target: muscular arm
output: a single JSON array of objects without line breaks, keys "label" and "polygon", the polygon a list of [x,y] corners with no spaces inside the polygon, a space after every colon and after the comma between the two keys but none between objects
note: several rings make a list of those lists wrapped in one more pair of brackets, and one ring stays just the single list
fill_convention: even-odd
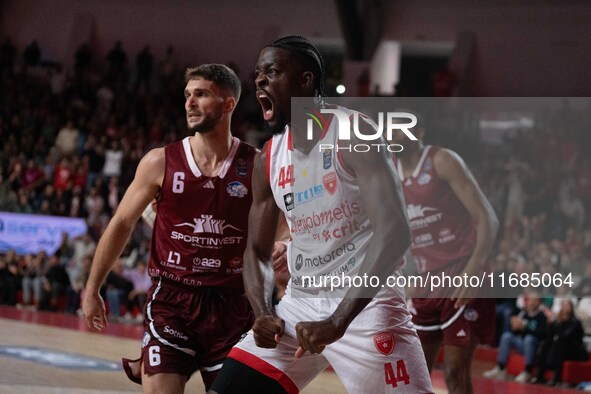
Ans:
[{"label": "muscular arm", "polygon": [[271,348],[275,346],[283,332],[283,322],[273,315],[272,296],[275,282],[273,268],[272,251],[278,224],[280,211],[276,205],[270,188],[266,178],[266,149],[263,149],[263,153],[259,154],[255,160],[252,178],[253,202],[250,210],[249,219],[247,244],[244,256],[243,278],[246,292],[256,317],[253,327],[254,338],[257,345],[263,347]]},{"label": "muscular arm", "polygon": [[[368,152],[358,153],[344,152],[343,157],[347,166],[352,170],[359,184],[362,204],[366,211],[374,231],[361,267],[360,275],[375,276],[384,279],[394,272],[411,242],[410,229],[406,214],[403,194],[399,178],[395,170],[389,153],[383,146],[379,153],[375,148]],[[348,326],[351,322],[365,307],[379,291],[379,287],[353,287],[348,290],[345,298],[337,308],[332,317],[339,326]]]},{"label": "muscular arm", "polygon": [[[473,252],[466,266],[465,270],[468,274],[481,272],[485,262],[494,244],[498,227],[498,220],[494,210],[482,192],[472,174],[463,161],[456,153],[446,149],[441,149],[434,157],[434,168],[440,178],[448,182],[453,191],[470,214],[477,224],[477,231],[476,244]],[[460,304],[466,303],[461,300]]]},{"label": "muscular arm", "polygon": [[122,252],[135,224],[150,201],[155,198],[160,189],[164,174],[165,165],[163,149],[156,149],[149,152],[140,162],[134,179],[127,190],[117,210],[108,225],[97,246],[86,288],[85,298],[83,307],[89,327],[100,329],[106,322],[105,316],[98,316],[99,326],[92,323],[97,314],[104,315],[104,311],[100,310],[100,305],[95,305],[92,301],[98,302],[100,288],[113,264]]}]

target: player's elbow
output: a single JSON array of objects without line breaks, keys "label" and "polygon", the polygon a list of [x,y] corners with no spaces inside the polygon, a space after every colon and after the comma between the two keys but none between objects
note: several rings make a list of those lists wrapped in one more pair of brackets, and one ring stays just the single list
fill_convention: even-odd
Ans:
[{"label": "player's elbow", "polygon": [[126,215],[119,214],[115,214],[109,223],[109,226],[114,228],[115,231],[120,234],[128,234],[132,231],[136,221],[138,221],[131,218]]},{"label": "player's elbow", "polygon": [[481,216],[489,231],[492,238],[496,237],[499,227],[499,221],[497,216],[493,208],[489,206],[489,208],[483,211]]}]

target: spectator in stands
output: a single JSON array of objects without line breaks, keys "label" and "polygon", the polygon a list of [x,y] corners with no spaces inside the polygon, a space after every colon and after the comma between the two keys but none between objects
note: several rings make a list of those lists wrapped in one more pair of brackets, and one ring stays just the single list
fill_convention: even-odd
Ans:
[{"label": "spectator in stands", "polygon": [[[496,304],[497,334],[497,342],[500,341],[500,337],[506,332],[511,332],[511,317],[518,312],[516,302],[520,290],[512,287],[508,289],[504,289],[502,298],[498,298]],[[499,254],[496,258],[495,263],[495,273],[507,273],[514,269],[523,271],[525,268],[525,260],[522,258],[520,262],[516,256],[512,256],[508,258],[503,254]]]},{"label": "spectator in stands", "polygon": [[584,271],[584,276],[579,283],[575,289],[575,294],[579,297],[591,297],[591,264],[587,264]]},{"label": "spectator in stands", "polygon": [[41,50],[36,40],[33,40],[25,49],[23,53],[24,60],[26,68],[32,67],[36,67],[40,65],[41,59]]},{"label": "spectator in stands", "polygon": [[60,264],[65,267],[67,267],[73,255],[74,251],[73,247],[70,241],[70,237],[68,233],[64,231],[61,235],[62,237],[60,244],[56,252],[56,254],[60,256]]},{"label": "spectator in stands", "polygon": [[6,179],[2,172],[2,170],[0,167],[0,210],[5,211],[12,211],[14,206],[16,202],[16,196],[10,184]]},{"label": "spectator in stands", "polygon": [[67,289],[67,297],[66,310],[68,313],[75,314],[79,310],[82,297],[82,293],[85,287],[90,271],[92,260],[92,256],[88,255],[82,259],[79,270],[74,273],[70,274],[70,285]]},{"label": "spectator in stands", "polygon": [[0,77],[3,77],[5,75],[8,77],[12,77],[14,72],[14,62],[16,55],[16,47],[12,41],[11,37],[6,37],[5,41],[0,48]]},{"label": "spectator in stands", "polygon": [[76,51],[74,57],[74,70],[75,78],[80,79],[89,69],[92,65],[92,51],[88,43],[83,43]]},{"label": "spectator in stands", "polygon": [[105,160],[103,170],[103,175],[107,178],[121,175],[121,169],[124,153],[122,149],[118,140],[113,139],[110,144],[110,148],[105,151]]},{"label": "spectator in stands", "polygon": [[537,362],[537,375],[533,382],[538,383],[544,383],[544,374],[547,369],[553,370],[553,377],[549,384],[553,386],[561,384],[561,377],[563,362],[567,360],[580,361],[588,360],[588,355],[583,342],[584,333],[581,323],[574,315],[574,305],[572,301],[568,300],[563,300],[559,311],[557,315],[552,317],[552,320],[548,327],[548,332],[545,339],[540,346]]},{"label": "spectator in stands", "polygon": [[108,191],[107,196],[107,204],[108,212],[111,216],[115,211],[119,205],[120,199],[121,201],[122,195],[121,189],[119,186],[119,176],[114,176],[109,179],[109,183],[107,187]]},{"label": "spectator in stands", "polygon": [[90,190],[90,187],[94,185],[94,181],[102,172],[105,162],[105,152],[103,143],[98,142],[95,136],[91,135],[87,141],[85,145],[85,150],[88,157],[88,170],[86,190]]},{"label": "spectator in stands", "polygon": [[[32,306],[35,310],[41,302],[42,295],[43,275],[45,271],[46,256],[45,252],[41,252],[34,256],[29,254],[25,256],[25,264],[23,268],[22,288],[23,294],[23,302],[24,306]],[[33,296],[31,299],[31,292]]]},{"label": "spectator in stands", "polygon": [[125,303],[127,311],[131,318],[131,312],[128,308],[129,295],[133,288],[133,283],[124,277],[124,269],[122,260],[120,257],[114,264],[106,279],[104,286],[107,301],[109,308],[109,320],[118,321],[121,317],[121,304]]},{"label": "spectator in stands", "polygon": [[96,227],[100,225],[100,217],[103,213],[104,209],[104,201],[103,197],[99,194],[96,186],[92,186],[90,191],[85,201],[85,207],[88,213],[87,221],[88,225],[92,227]]},{"label": "spectator in stands", "polygon": [[[67,263],[67,271],[73,288],[75,283],[79,285],[75,291],[78,291],[82,288],[85,281],[84,275],[86,259],[90,256],[91,260],[95,250],[96,244],[88,231],[85,234],[74,239],[72,243],[71,242],[72,253],[71,257]],[[74,311],[79,308],[75,308]]]},{"label": "spectator in stands", "polygon": [[21,189],[19,189],[17,195],[17,201],[16,205],[13,210],[14,212],[26,214],[32,214],[33,210],[30,204],[29,203],[29,195],[25,190]]},{"label": "spectator in stands", "polygon": [[21,180],[21,188],[27,191],[35,191],[43,182],[44,178],[44,174],[37,164],[35,160],[31,159],[27,160],[27,165],[23,172]]},{"label": "spectator in stands", "polygon": [[79,144],[80,132],[77,127],[75,127],[73,119],[68,119],[65,126],[59,131],[55,141],[55,145],[58,149],[61,154],[69,157],[75,154]]},{"label": "spectator in stands", "polygon": [[152,282],[150,276],[148,275],[146,263],[142,260],[138,260],[134,269],[125,269],[123,275],[128,280],[133,284],[133,288],[128,297],[129,301],[128,306],[128,313],[132,312],[135,306],[140,312],[134,320],[138,323],[142,323],[144,318],[141,312],[143,308],[146,301],[148,290],[150,289]]},{"label": "spectator in stands", "polygon": [[54,181],[53,185],[56,190],[67,190],[73,177],[73,172],[70,163],[68,159],[64,157],[61,160],[59,164],[55,166],[55,172]]},{"label": "spectator in stands", "polygon": [[165,88],[170,85],[173,80],[175,75],[178,75],[180,69],[176,58],[174,52],[173,46],[167,45],[165,56],[159,65],[160,78],[162,86]]},{"label": "spectator in stands", "polygon": [[17,304],[17,296],[20,286],[22,278],[20,267],[19,268],[18,256],[14,250],[9,250],[6,254],[4,258],[0,263],[0,281],[1,283],[0,288],[3,288],[3,292],[0,296],[1,303],[13,306]]},{"label": "spectator in stands", "polygon": [[531,292],[527,294],[524,309],[520,311],[518,315],[512,317],[511,322],[511,331],[503,334],[500,341],[497,362],[497,367],[483,373],[486,378],[506,379],[506,373],[505,368],[512,348],[520,354],[525,355],[525,369],[516,377],[515,381],[523,383],[530,380],[536,352],[539,342],[545,338],[547,321],[544,312],[540,307],[541,303],[541,298],[537,293]]},{"label": "spectator in stands", "polygon": [[126,68],[127,62],[127,56],[122,48],[122,44],[120,40],[116,41],[114,46],[107,55],[107,60],[109,64],[107,74],[108,79],[113,82],[120,87],[124,87],[127,77],[127,72]]},{"label": "spectator in stands", "polygon": [[151,86],[150,88],[154,61],[149,46],[145,46],[138,54],[136,58],[136,67],[137,77],[135,87],[136,94],[143,86],[144,92],[149,93],[151,90]]},{"label": "spectator in stands", "polygon": [[43,279],[43,292],[41,302],[40,309],[44,310],[57,311],[59,302],[59,297],[65,295],[67,290],[70,285],[70,281],[67,273],[64,267],[60,262],[60,257],[59,253],[56,253],[49,258],[48,267]]}]

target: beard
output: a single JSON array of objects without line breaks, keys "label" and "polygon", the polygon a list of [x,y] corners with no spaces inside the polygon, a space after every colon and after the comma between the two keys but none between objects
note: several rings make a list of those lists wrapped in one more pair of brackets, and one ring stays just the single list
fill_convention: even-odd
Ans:
[{"label": "beard", "polygon": [[222,111],[220,107],[220,110],[212,114],[208,114],[204,116],[201,122],[193,126],[192,127],[188,125],[188,130],[192,133],[198,133],[205,134],[210,132],[214,130],[216,126],[219,122],[222,116]]},{"label": "beard", "polygon": [[264,121],[264,131],[270,133],[274,135],[283,132],[287,123],[286,121],[280,113],[279,114],[278,112],[276,121],[274,126],[272,126],[267,122],[269,121]]}]

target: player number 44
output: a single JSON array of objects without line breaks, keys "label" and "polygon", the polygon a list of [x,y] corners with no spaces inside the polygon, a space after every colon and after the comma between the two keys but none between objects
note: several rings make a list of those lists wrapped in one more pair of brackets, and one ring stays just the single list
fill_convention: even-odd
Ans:
[{"label": "player number 44", "polygon": [[292,165],[284,166],[280,168],[278,184],[283,190],[286,186],[288,184],[293,187],[295,181],[294,176],[294,168],[293,163]]},{"label": "player number 44", "polygon": [[406,385],[408,385],[410,381],[410,377],[407,372],[405,365],[404,360],[398,360],[396,363],[396,374],[394,370],[392,363],[384,363],[385,380],[386,384],[394,387],[398,387],[398,383],[402,382]]}]

